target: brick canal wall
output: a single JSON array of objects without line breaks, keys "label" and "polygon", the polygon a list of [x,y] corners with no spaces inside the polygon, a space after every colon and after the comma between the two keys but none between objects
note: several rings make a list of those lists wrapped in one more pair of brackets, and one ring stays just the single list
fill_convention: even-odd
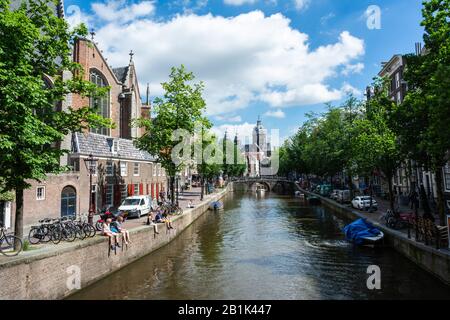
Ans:
[{"label": "brick canal wall", "polygon": [[167,244],[190,225],[209,208],[209,203],[221,199],[233,188],[231,184],[226,189],[208,198],[194,209],[186,210],[184,214],[173,219],[174,230],[167,230],[163,224],[159,226],[159,234],[154,234],[153,227],[143,226],[130,230],[130,236],[133,243],[122,251],[118,247],[116,256],[113,251],[108,258],[108,240],[102,236],[73,243],[63,243],[57,246],[49,246],[48,251],[26,257],[20,257],[3,260],[0,264],[0,299],[61,299],[77,291],[76,289],[69,289],[66,283],[72,279],[73,271],[79,268],[81,284],[81,289],[114,272]]},{"label": "brick canal wall", "polygon": [[[427,271],[448,285],[450,285],[450,255],[447,249],[439,250],[434,247],[426,245],[420,242],[416,242],[413,238],[409,239],[404,233],[387,228],[386,226],[371,220],[371,223],[384,232],[386,243],[393,247],[397,251],[416,264],[423,269]],[[365,217],[357,211],[343,205],[339,204],[332,200],[304,190],[300,190],[304,193],[313,195],[319,197],[321,200],[323,205],[331,209],[340,216],[346,219],[353,220]]]}]

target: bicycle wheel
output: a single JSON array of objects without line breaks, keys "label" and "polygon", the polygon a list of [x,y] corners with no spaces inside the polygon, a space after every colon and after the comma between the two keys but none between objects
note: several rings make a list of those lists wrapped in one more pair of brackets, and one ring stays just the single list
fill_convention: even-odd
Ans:
[{"label": "bicycle wheel", "polygon": [[83,229],[87,235],[89,237],[93,237],[95,236],[97,231],[95,227],[91,225],[86,223],[86,224],[83,225]]},{"label": "bicycle wheel", "polygon": [[61,233],[62,233],[62,237],[65,241],[72,242],[76,239],[76,235],[75,231],[71,228],[62,228]]},{"label": "bicycle wheel", "polygon": [[30,244],[34,245],[40,243],[43,237],[41,228],[32,228],[29,233],[28,238]]},{"label": "bicycle wheel", "polygon": [[51,241],[55,244],[59,244],[62,239],[62,235],[60,230],[58,228],[54,228],[50,230],[50,235]]},{"label": "bicycle wheel", "polygon": [[48,226],[42,226],[41,228],[43,235],[42,233],[42,237],[41,242],[44,243],[48,243],[51,239],[51,235],[50,230]]},{"label": "bicycle wheel", "polygon": [[[3,255],[8,256],[15,256],[19,254],[22,251],[23,247],[23,243],[21,239],[13,235],[6,235],[1,239],[0,244],[0,251]],[[16,242],[17,244],[17,250],[13,247]]]},{"label": "bicycle wheel", "polygon": [[77,239],[78,237],[80,240],[84,240],[87,236],[87,235],[83,228],[79,225],[74,225],[73,228],[74,231]]}]

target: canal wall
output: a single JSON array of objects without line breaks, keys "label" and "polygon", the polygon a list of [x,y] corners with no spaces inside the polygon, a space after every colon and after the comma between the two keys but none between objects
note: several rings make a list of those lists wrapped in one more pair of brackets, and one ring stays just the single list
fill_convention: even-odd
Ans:
[{"label": "canal wall", "polygon": [[370,219],[363,215],[359,212],[348,207],[340,204],[332,200],[304,190],[300,189],[303,193],[316,196],[316,197],[320,198],[323,205],[331,209],[340,216],[346,219],[353,220],[360,218],[368,219],[375,226],[384,232],[386,243],[407,258],[448,285],[450,285],[450,255],[447,249],[443,249],[439,250],[431,246],[427,246],[421,242],[417,242],[413,239],[409,239],[404,233],[394,230],[388,228],[384,225]]},{"label": "canal wall", "polygon": [[[174,229],[168,230],[164,224],[158,224],[159,235],[155,233],[153,227],[144,225],[130,230],[130,237],[133,243],[122,250],[118,248],[116,254],[112,251],[108,254],[109,243],[106,237],[97,237],[71,243],[64,243],[54,246],[48,246],[48,250],[40,250],[35,254],[27,252],[14,258],[2,259],[0,263],[0,299],[62,299],[124,267],[129,264],[169,243],[205,212],[209,209],[209,203],[223,198],[232,188],[232,184],[221,191],[207,197],[203,202],[192,209],[186,209],[183,215],[172,218]],[[79,278],[79,285],[77,289],[77,282]]]}]

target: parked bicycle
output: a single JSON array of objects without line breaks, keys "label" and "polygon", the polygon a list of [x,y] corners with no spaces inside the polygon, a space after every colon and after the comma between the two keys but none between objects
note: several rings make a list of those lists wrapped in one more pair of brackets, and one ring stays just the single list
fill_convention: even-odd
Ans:
[{"label": "parked bicycle", "polygon": [[413,213],[400,213],[396,215],[392,210],[387,210],[386,214],[384,217],[385,222],[388,227],[394,229],[398,230],[407,228],[413,224],[414,218]]},{"label": "parked bicycle", "polygon": [[[22,250],[23,248],[23,244],[22,239],[12,234],[7,234],[6,232],[6,228],[2,226],[0,228],[0,251],[3,255],[8,256],[15,256],[19,254]],[[15,247],[15,242],[17,245],[15,250],[14,246]]]},{"label": "parked bicycle", "polygon": [[164,203],[161,207],[161,210],[167,214],[172,215],[179,215],[183,214],[183,209],[178,206],[175,204],[168,203]]}]

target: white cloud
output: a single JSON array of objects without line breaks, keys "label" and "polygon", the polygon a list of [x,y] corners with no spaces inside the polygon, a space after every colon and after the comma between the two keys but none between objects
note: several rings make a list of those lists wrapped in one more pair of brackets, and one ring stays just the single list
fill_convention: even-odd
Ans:
[{"label": "white cloud", "polygon": [[153,1],[142,1],[138,3],[134,3],[130,4],[125,0],[109,0],[105,3],[93,3],[91,6],[95,16],[105,21],[110,22],[119,22],[123,23],[131,21],[148,16],[153,15],[155,11],[155,5]]},{"label": "white cloud", "polygon": [[362,96],[362,92],[358,89],[347,83],[344,83],[341,90],[346,94],[351,94],[357,97],[361,97]]},{"label": "white cloud", "polygon": [[238,122],[239,122],[243,121],[242,120],[241,116],[238,115],[234,116],[224,116],[218,115],[214,117],[220,121]]},{"label": "white cloud", "polygon": [[280,119],[285,118],[286,115],[285,114],[282,110],[279,109],[275,111],[269,111],[264,114],[266,116],[271,117],[278,118]]},{"label": "white cloud", "polygon": [[345,66],[344,67],[341,73],[346,76],[356,73],[361,73],[364,68],[364,64],[362,63],[357,63],[355,64],[349,64]]},{"label": "white cloud", "polygon": [[228,5],[238,6],[246,4],[251,4],[255,3],[256,0],[224,0],[224,3]]},{"label": "white cloud", "polygon": [[[197,79],[204,81],[206,86],[205,95],[209,115],[229,114],[247,107],[252,103],[263,102],[278,108],[322,103],[340,99],[343,95],[342,89],[330,87],[328,81],[349,65],[355,64],[364,54],[364,41],[353,36],[348,32],[342,32],[335,43],[314,48],[309,47],[308,35],[290,27],[290,20],[281,14],[266,16],[260,11],[255,11],[228,18],[219,16],[190,14],[178,15],[167,21],[155,21],[151,16],[122,23],[129,19],[131,9],[120,6],[116,11],[125,13],[126,18],[111,20],[96,30],[96,39],[112,66],[117,67],[128,64],[128,53],[131,48],[135,53],[134,59],[141,85],[150,82],[151,95],[159,95],[163,92],[160,83],[166,81],[171,67],[183,64],[196,75]],[[109,19],[119,13],[104,14],[102,19]]]},{"label": "white cloud", "polygon": [[306,9],[310,2],[310,0],[294,0],[295,4],[295,6],[296,10],[300,11]]},{"label": "white cloud", "polygon": [[252,137],[253,129],[255,128],[255,124],[251,124],[247,122],[240,124],[226,124],[218,126],[213,127],[212,130],[216,135],[216,136],[220,138],[224,136],[225,132],[227,132],[228,136],[234,138],[236,132],[242,144],[247,144],[252,142]]}]

